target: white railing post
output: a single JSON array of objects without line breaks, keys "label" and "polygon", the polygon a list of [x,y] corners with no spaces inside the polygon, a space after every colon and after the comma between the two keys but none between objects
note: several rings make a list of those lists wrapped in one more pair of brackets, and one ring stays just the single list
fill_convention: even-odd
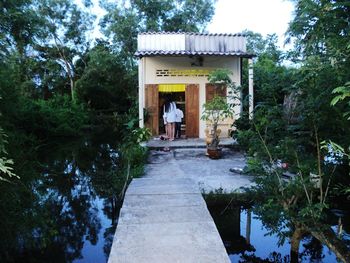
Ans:
[{"label": "white railing post", "polygon": [[142,128],[144,127],[144,104],[144,63],[145,58],[140,58],[138,61],[138,66],[139,90],[139,97],[138,95],[139,101],[139,127]]},{"label": "white railing post", "polygon": [[253,79],[253,62],[252,58],[249,58],[248,61],[248,69],[249,87],[249,119],[251,119],[253,118],[254,102],[254,96]]}]

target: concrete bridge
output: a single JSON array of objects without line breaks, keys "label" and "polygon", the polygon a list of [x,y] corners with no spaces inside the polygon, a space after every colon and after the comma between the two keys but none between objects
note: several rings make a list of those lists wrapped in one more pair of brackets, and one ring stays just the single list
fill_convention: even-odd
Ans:
[{"label": "concrete bridge", "polygon": [[242,186],[249,186],[251,183],[249,178],[230,172],[229,168],[233,166],[244,166],[244,159],[242,155],[227,150],[222,160],[211,160],[204,156],[203,149],[179,149],[165,153],[153,151],[145,172],[145,177],[133,180],[128,188],[120,214],[118,224],[108,262],[113,263],[142,263],[179,262],[183,263],[230,262],[222,241],[200,191],[208,191],[220,188],[225,191],[233,191]]}]

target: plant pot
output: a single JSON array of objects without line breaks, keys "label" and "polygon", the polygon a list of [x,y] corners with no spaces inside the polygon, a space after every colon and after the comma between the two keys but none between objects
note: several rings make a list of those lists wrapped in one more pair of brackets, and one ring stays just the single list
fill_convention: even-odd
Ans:
[{"label": "plant pot", "polygon": [[221,157],[221,150],[223,149],[219,148],[209,148],[208,146],[207,151],[209,158],[214,159],[220,159]]}]

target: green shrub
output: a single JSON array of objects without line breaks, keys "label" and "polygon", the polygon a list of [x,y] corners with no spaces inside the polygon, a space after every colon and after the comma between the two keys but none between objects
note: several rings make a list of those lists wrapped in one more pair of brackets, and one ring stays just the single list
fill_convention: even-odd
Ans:
[{"label": "green shrub", "polygon": [[62,136],[78,136],[81,134],[83,126],[88,123],[88,114],[82,105],[80,104],[73,103],[68,96],[55,95],[52,99],[46,100],[38,99],[40,100],[25,100],[22,107],[21,112],[17,115],[20,127],[26,131],[34,134],[39,137]]}]

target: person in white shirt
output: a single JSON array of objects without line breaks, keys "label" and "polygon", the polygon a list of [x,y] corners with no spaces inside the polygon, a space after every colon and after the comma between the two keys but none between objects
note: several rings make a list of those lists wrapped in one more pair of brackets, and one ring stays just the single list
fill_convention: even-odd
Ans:
[{"label": "person in white shirt", "polygon": [[182,110],[177,107],[176,110],[176,114],[175,131],[175,138],[181,138],[181,125],[183,117],[184,117],[183,112]]},{"label": "person in white shirt", "polygon": [[173,141],[175,137],[175,130],[176,112],[176,103],[169,100],[168,99],[164,106],[164,111],[163,115],[164,123],[166,126],[166,133],[170,141]]}]

